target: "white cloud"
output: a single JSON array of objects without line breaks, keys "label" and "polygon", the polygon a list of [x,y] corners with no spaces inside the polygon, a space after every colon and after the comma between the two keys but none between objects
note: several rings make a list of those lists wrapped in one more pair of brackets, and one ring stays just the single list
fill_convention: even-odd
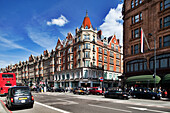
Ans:
[{"label": "white cloud", "polygon": [[104,20],[104,23],[102,25],[101,24],[99,28],[103,31],[103,35],[107,37],[111,36],[115,34],[117,39],[120,39],[121,46],[123,42],[123,28],[122,19],[122,15],[121,10],[122,12],[122,5],[124,4],[118,4],[117,8],[115,9],[114,7],[113,9],[111,8],[109,12],[106,16]]},{"label": "white cloud", "polygon": [[7,39],[1,36],[0,35],[0,40],[1,46],[8,48],[15,49],[21,49],[32,53],[37,54],[37,53],[33,51],[19,45],[10,40]]},{"label": "white cloud", "polygon": [[62,14],[58,19],[51,19],[51,21],[47,21],[47,25],[50,25],[48,26],[53,25],[57,25],[61,27],[62,26],[63,26],[69,22],[66,18],[66,16],[65,18]]},{"label": "white cloud", "polygon": [[32,28],[28,28],[27,31],[28,29],[28,35],[33,42],[41,46],[42,47],[43,47],[51,51],[51,50],[55,48],[57,41],[57,36],[54,36],[49,33],[51,32],[47,32],[41,31],[37,29],[36,30]]},{"label": "white cloud", "polygon": [[8,61],[0,60],[0,68],[4,68],[11,64],[15,64],[14,63],[13,61]]}]

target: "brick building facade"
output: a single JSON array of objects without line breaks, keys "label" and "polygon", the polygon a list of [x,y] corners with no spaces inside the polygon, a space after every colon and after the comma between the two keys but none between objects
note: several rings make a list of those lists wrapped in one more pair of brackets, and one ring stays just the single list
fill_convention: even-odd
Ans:
[{"label": "brick building facade", "polygon": [[[170,73],[170,1],[168,0],[124,0],[123,11],[122,11],[124,18],[123,16],[124,21],[123,28],[124,29],[123,34],[123,40],[124,68],[124,72],[125,78],[126,78],[139,75],[152,75],[154,72],[154,38],[156,38],[156,59],[157,75],[163,79],[164,76]],[[143,29],[143,31],[150,47],[149,51],[148,47],[145,40],[144,43],[144,53],[140,53],[141,47],[141,29]],[[150,32],[152,35],[151,37],[149,34]]]}]

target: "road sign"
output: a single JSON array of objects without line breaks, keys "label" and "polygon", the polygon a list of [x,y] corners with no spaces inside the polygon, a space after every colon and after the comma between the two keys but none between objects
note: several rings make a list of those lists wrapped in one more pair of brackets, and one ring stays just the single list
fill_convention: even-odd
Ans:
[{"label": "road sign", "polygon": [[101,77],[99,78],[100,82],[103,82],[103,77]]}]

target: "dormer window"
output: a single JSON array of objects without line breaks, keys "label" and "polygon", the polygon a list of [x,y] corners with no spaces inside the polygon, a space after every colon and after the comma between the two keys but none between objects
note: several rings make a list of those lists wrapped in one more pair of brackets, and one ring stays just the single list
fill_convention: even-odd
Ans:
[{"label": "dormer window", "polygon": [[88,26],[86,26],[85,29],[88,29]]}]

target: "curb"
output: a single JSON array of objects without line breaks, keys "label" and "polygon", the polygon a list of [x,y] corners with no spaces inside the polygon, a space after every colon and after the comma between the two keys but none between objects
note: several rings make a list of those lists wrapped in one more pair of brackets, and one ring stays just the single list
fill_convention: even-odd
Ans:
[{"label": "curb", "polygon": [[1,113],[12,113],[12,111],[8,110],[5,104],[1,99],[0,102],[0,110],[3,110],[1,111],[0,112]]}]

